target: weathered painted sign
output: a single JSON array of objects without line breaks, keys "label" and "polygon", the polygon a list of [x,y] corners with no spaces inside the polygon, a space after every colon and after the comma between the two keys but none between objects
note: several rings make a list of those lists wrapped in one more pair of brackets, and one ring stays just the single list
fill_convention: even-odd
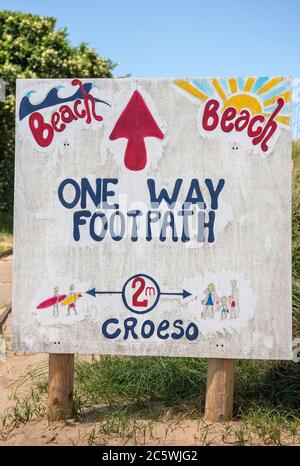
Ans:
[{"label": "weathered painted sign", "polygon": [[16,169],[15,188],[13,334],[15,351],[46,352],[288,359],[292,357],[291,326],[291,79],[283,77],[248,77],[244,78],[154,79],[18,80],[16,114]]}]

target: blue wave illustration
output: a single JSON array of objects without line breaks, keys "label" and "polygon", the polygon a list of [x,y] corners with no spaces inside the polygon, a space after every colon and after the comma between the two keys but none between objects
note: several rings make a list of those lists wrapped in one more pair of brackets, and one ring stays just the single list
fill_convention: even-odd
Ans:
[{"label": "blue wave illustration", "polygon": [[[50,90],[44,100],[40,103],[35,105],[30,102],[30,96],[36,91],[29,91],[26,96],[23,97],[20,104],[19,113],[19,117],[20,121],[32,113],[38,110],[60,104],[73,101],[77,99],[83,99],[83,94],[80,88],[71,96],[64,98],[58,97],[58,90],[64,86],[59,86]],[[85,83],[82,85],[87,95],[93,86],[93,84],[91,83]],[[102,100],[98,99],[94,97],[95,102],[103,103],[104,104],[110,106],[110,104]]]}]

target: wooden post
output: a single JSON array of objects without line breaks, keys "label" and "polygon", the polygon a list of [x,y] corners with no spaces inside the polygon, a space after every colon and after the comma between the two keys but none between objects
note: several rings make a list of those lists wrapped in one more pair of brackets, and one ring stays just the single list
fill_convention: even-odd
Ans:
[{"label": "wooden post", "polygon": [[208,369],[207,382],[206,399],[204,419],[208,422],[223,422],[228,421],[232,418],[233,406],[234,371],[234,360],[230,359],[219,359],[213,358],[208,360]]},{"label": "wooden post", "polygon": [[62,420],[72,416],[73,408],[73,395],[74,373],[74,354],[49,354],[49,366],[48,389],[48,417],[50,421]]}]

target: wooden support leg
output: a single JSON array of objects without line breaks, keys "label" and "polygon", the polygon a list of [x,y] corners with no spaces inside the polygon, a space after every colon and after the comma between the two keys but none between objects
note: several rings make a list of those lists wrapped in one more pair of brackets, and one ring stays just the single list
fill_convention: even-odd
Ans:
[{"label": "wooden support leg", "polygon": [[72,416],[73,406],[73,396],[74,374],[74,354],[49,354],[49,367],[48,390],[48,417],[50,421],[62,420]]},{"label": "wooden support leg", "polygon": [[234,372],[234,360],[230,359],[214,359],[208,359],[208,371],[206,396],[205,413],[204,417],[207,422],[213,422],[211,423],[228,421],[232,418],[233,406]]}]

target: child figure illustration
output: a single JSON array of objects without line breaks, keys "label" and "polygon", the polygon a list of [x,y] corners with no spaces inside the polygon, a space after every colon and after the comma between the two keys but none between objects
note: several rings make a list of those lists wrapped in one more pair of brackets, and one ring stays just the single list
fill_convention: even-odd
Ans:
[{"label": "child figure illustration", "polygon": [[205,305],[205,309],[202,312],[202,317],[205,319],[210,318],[214,318],[214,307],[216,303],[217,299],[216,293],[215,290],[215,285],[212,283],[210,283],[205,291],[205,299],[201,302]]},{"label": "child figure illustration", "polygon": [[223,296],[221,300],[221,306],[219,310],[220,310],[221,316],[221,320],[223,320],[227,319],[227,315],[229,311],[227,305],[227,297],[225,296]]},{"label": "child figure illustration", "polygon": [[231,282],[232,292],[230,298],[230,317],[231,319],[235,319],[238,318],[239,314],[238,294],[238,292],[236,280],[232,280]]},{"label": "child figure illustration", "polygon": [[57,318],[59,315],[58,305],[59,303],[59,297],[58,295],[59,289],[56,285],[54,288],[54,298],[56,298],[56,299],[53,306],[53,312],[52,316]]},{"label": "child figure illustration", "polygon": [[71,284],[70,287],[70,292],[68,297],[69,297],[71,302],[68,304],[67,311],[67,316],[70,316],[70,313],[73,308],[75,315],[78,315],[76,308],[77,294],[74,290],[75,290],[75,285]]}]

